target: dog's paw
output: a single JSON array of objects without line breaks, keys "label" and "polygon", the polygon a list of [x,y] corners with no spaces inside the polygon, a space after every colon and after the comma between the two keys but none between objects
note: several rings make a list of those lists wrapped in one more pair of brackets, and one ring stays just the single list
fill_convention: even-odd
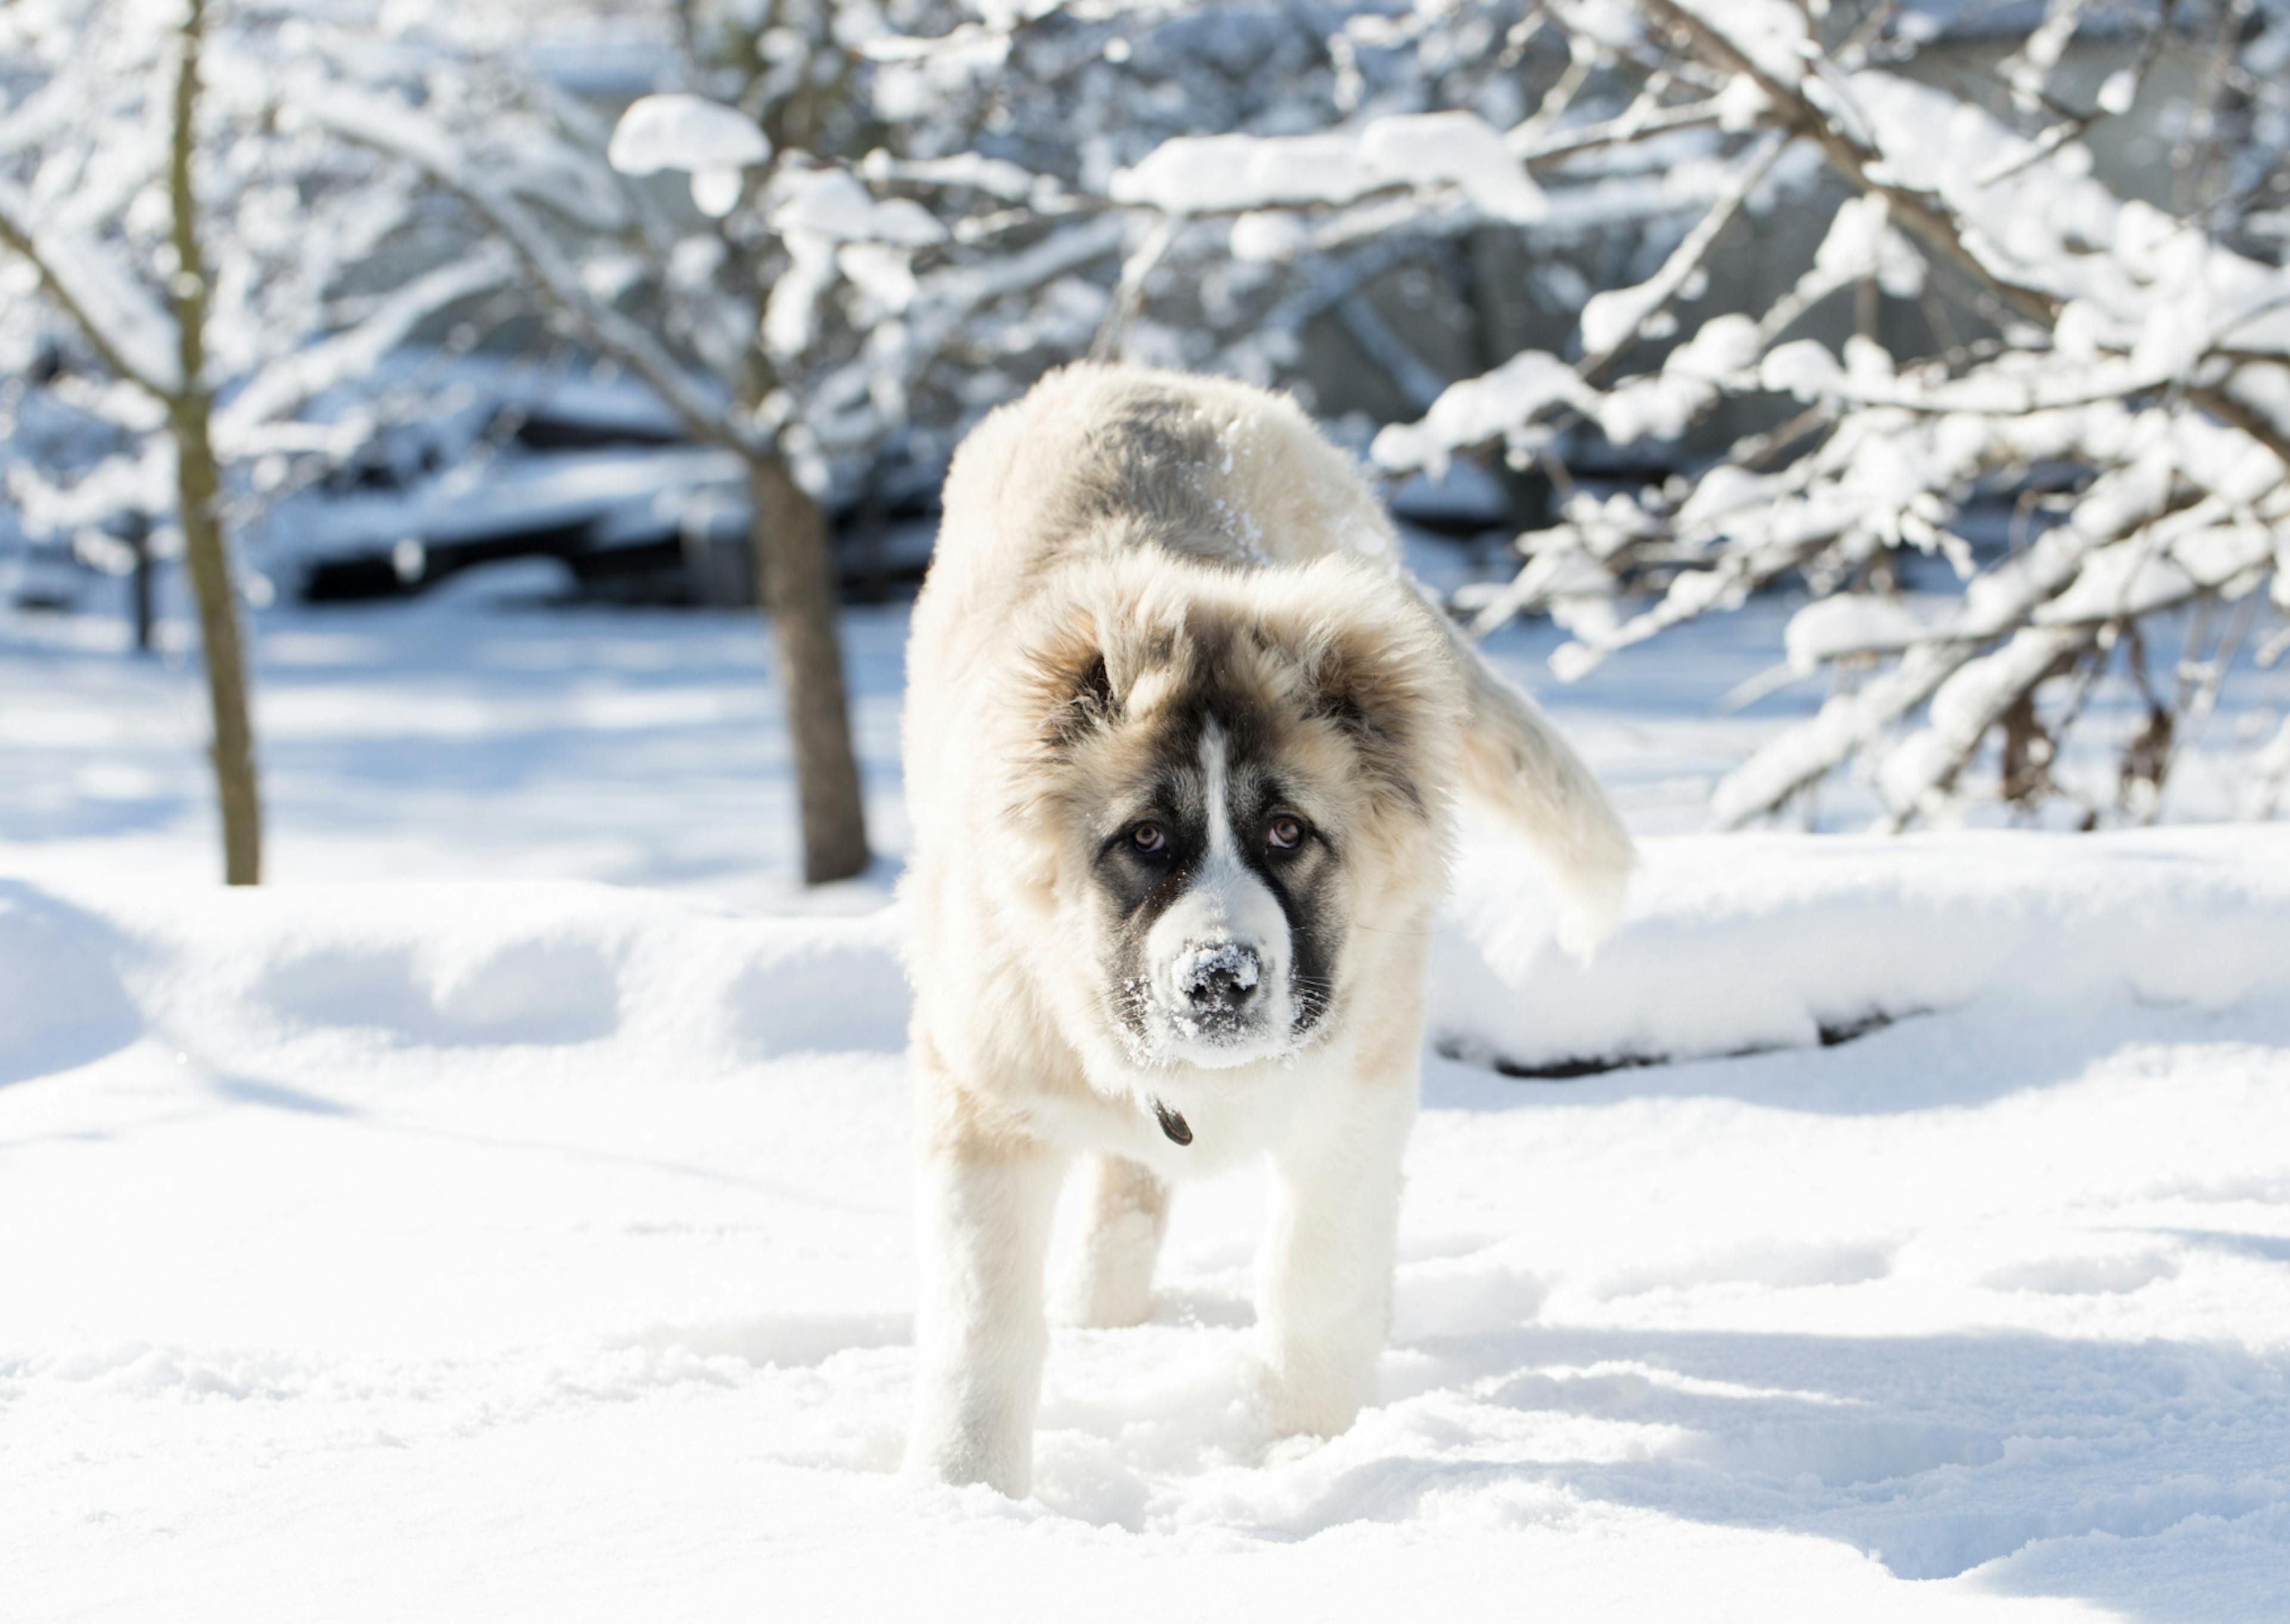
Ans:
[{"label": "dog's paw", "polygon": [[1085,1273],[1069,1281],[1053,1306],[1053,1314],[1059,1323],[1079,1329],[1104,1330],[1129,1328],[1147,1324],[1153,1313],[1154,1299],[1149,1284]]},{"label": "dog's paw", "polygon": [[1321,1441],[1340,1436],[1352,1426],[1364,1404],[1356,1382],[1333,1379],[1329,1372],[1277,1363],[1260,1356],[1251,1356],[1248,1377],[1253,1396],[1270,1438],[1295,1442],[1308,1449]]}]

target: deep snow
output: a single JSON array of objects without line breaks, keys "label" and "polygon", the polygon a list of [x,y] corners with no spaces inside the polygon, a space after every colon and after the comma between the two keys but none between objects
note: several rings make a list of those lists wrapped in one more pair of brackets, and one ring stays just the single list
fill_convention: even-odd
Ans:
[{"label": "deep snow", "polygon": [[[912,1485],[893,1476],[907,1405],[912,1269],[897,922],[878,877],[828,900],[845,916],[773,916],[782,756],[744,619],[411,612],[274,618],[264,635],[281,884],[251,894],[212,888],[195,761],[155,675],[45,628],[0,650],[0,1613],[9,1618],[597,1618],[972,1612],[1577,1618],[2279,1620],[2290,1591],[2290,828],[2185,828],[2077,840],[2034,835],[1657,836],[1624,933],[1586,971],[1550,949],[1523,858],[1475,838],[1436,947],[1425,1114],[1411,1146],[1397,1319],[1378,1408],[1330,1444],[1269,1444],[1240,1397],[1257,1183],[1240,1174],[1181,1194],[1154,1323],[1134,1332],[1060,1333],[1047,1378],[1036,1502]],[[1647,825],[1691,823],[1685,797],[1660,788],[1772,724],[1586,708],[1570,716]],[[896,614],[853,617],[877,819],[895,850]]]}]

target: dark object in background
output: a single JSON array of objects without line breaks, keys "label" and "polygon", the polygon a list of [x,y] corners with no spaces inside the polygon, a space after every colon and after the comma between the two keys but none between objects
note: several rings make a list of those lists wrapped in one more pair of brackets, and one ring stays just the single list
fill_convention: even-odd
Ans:
[{"label": "dark object in background", "polygon": [[151,525],[148,515],[136,510],[125,521],[124,540],[132,551],[131,593],[136,648],[148,653],[153,646],[154,616],[154,561],[151,547]]},{"label": "dark object in background", "polygon": [[[309,603],[411,596],[470,566],[524,557],[554,557],[570,568],[582,598],[630,604],[752,608],[758,601],[746,479],[735,457],[691,443],[641,407],[589,396],[501,406],[489,417],[515,416],[476,466],[427,445],[383,444],[321,487],[301,493],[266,525],[265,559],[285,593]],[[880,467],[869,488],[827,502],[836,575],[845,596],[874,602],[919,580],[929,557],[939,468]]]}]

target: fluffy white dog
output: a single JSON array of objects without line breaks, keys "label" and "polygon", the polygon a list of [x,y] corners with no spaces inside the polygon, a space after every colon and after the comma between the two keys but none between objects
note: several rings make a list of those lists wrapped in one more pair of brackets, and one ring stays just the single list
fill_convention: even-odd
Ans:
[{"label": "fluffy white dog", "polygon": [[1021,1497],[1030,1490],[1033,1417],[1046,1342],[1043,1276],[1050,1217],[1069,1162],[1084,1157],[1091,1228],[1075,1299],[1092,1324],[1143,1320],[1172,1180],[1269,1152],[1276,1195],[1259,1295],[1262,1398],[1282,1434],[1339,1434],[1369,1399],[1388,1324],[1402,1155],[1417,1105],[1425,942],[1445,884],[1453,796],[1465,792],[1511,821],[1543,854],[1565,894],[1563,940],[1584,948],[1612,925],[1633,860],[1630,842],[1595,780],[1531,700],[1493,672],[1404,574],[1391,524],[1352,466],[1287,399],[1236,383],[1123,367],[1071,366],[989,417],[957,451],[946,486],[944,529],[913,620],[904,745],[909,810],[924,1282],[911,1467]]}]

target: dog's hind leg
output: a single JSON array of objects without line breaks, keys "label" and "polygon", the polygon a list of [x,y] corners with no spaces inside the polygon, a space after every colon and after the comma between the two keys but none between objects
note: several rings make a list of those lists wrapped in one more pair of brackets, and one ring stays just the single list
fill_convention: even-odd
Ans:
[{"label": "dog's hind leg", "polygon": [[1048,1336],[1043,1301],[1045,1256],[1064,1157],[1043,1146],[957,1134],[950,1142],[928,1144],[924,1151],[919,1197],[921,1291],[917,1320],[917,1407],[907,1457],[909,1468],[957,1484],[981,1482],[1014,1499],[1030,1493],[1034,1421]]},{"label": "dog's hind leg", "polygon": [[1062,1293],[1061,1317],[1075,1324],[1101,1328],[1139,1325],[1150,1315],[1153,1270],[1167,1225],[1170,1188],[1140,1163],[1108,1154],[1092,1154],[1084,1159],[1082,1190],[1084,1230],[1076,1265]]}]

